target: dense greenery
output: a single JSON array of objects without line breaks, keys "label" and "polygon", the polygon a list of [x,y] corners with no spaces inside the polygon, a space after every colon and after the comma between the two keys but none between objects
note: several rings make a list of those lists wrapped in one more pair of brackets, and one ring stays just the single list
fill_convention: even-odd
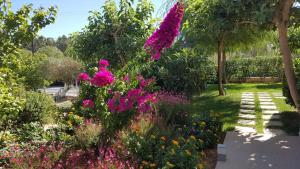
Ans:
[{"label": "dense greenery", "polygon": [[153,22],[151,18],[153,7],[149,0],[143,0],[133,4],[134,1],[126,0],[121,0],[118,6],[114,0],[107,0],[102,8],[102,12],[94,11],[88,19],[89,23],[82,32],[75,34],[71,43],[79,58],[80,58],[86,63],[94,63],[101,58],[105,58],[109,59],[113,67],[122,67],[131,59],[137,57],[143,50],[143,44],[153,28],[152,27]]},{"label": "dense greenery", "polygon": [[164,90],[175,92],[184,93],[190,97],[193,93],[201,92],[206,88],[207,84],[214,81],[216,76],[214,64],[210,58],[206,56],[200,51],[191,48],[187,48],[181,50],[177,52],[171,52],[162,57],[159,61],[151,63],[143,67],[142,74],[148,77],[155,77],[157,82],[160,87]]},{"label": "dense greenery", "polygon": [[240,57],[232,58],[226,61],[226,69],[225,69],[227,77],[226,77],[229,81],[232,79],[239,80],[243,80],[248,77],[275,77],[282,78],[283,76],[283,70],[282,59],[279,57],[260,56],[258,57],[252,57],[246,58]]}]

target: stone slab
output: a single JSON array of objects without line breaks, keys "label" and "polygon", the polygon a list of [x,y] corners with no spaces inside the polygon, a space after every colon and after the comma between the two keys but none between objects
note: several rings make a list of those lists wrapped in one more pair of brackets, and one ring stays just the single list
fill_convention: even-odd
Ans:
[{"label": "stone slab", "polygon": [[282,127],[283,125],[281,121],[277,121],[272,120],[268,121],[264,121],[264,126],[267,127]]},{"label": "stone slab", "polygon": [[278,108],[274,105],[261,105],[261,107],[260,105],[261,109],[266,110],[275,110]]},{"label": "stone slab", "polygon": [[260,105],[275,105],[275,103],[273,102],[260,102]]},{"label": "stone slab", "polygon": [[254,120],[256,119],[256,116],[253,114],[239,114],[239,118],[243,119],[247,119]]},{"label": "stone slab", "polygon": [[252,125],[250,126],[255,125],[255,121],[253,120],[239,119],[238,122],[238,124],[243,125]]},{"label": "stone slab", "polygon": [[279,120],[281,117],[279,114],[269,115],[264,114],[263,117],[262,115],[263,120]]},{"label": "stone slab", "polygon": [[252,109],[240,109],[240,113],[249,114],[253,114],[256,112]]},{"label": "stone slab", "polygon": [[274,97],[277,99],[286,99],[286,97]]},{"label": "stone slab", "polygon": [[255,103],[251,101],[241,101],[241,105],[255,105]]},{"label": "stone slab", "polygon": [[272,99],[259,99],[260,102],[268,102],[272,101]]},{"label": "stone slab", "polygon": [[254,99],[254,96],[242,96],[242,99]]},{"label": "stone slab", "polygon": [[254,102],[254,99],[248,98],[242,98],[241,101],[249,101]]},{"label": "stone slab", "polygon": [[263,110],[262,113],[266,115],[271,115],[277,114],[281,113],[277,110]]},{"label": "stone slab", "polygon": [[251,104],[245,105],[247,104],[243,104],[242,103],[241,108],[246,109],[254,109],[255,107],[255,105],[249,105]]},{"label": "stone slab", "polygon": [[259,99],[271,99],[271,97],[267,96],[259,96]]}]

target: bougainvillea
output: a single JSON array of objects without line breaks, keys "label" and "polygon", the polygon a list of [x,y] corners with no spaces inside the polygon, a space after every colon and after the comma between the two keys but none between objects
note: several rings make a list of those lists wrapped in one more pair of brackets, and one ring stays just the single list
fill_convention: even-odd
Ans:
[{"label": "bougainvillea", "polygon": [[98,64],[99,68],[105,67],[103,68],[105,68],[109,66],[109,62],[108,61],[104,59],[100,59]]},{"label": "bougainvillea", "polygon": [[103,68],[98,72],[97,72],[91,80],[91,84],[93,84],[93,85],[98,87],[102,87],[112,84],[114,81],[114,75],[109,71]]},{"label": "bougainvillea", "polygon": [[83,104],[81,105],[85,108],[94,108],[94,106],[95,106],[93,101],[89,99],[85,99],[84,101],[83,99]]},{"label": "bougainvillea", "polygon": [[77,78],[78,81],[89,81],[90,79],[89,75],[86,73],[80,73]]},{"label": "bougainvillea", "polygon": [[181,2],[177,2],[171,9],[163,21],[160,25],[160,27],[149,37],[144,46],[145,49],[149,51],[149,52],[152,56],[152,60],[153,59],[159,60],[161,53],[164,48],[170,48],[172,45],[175,39],[179,34],[179,31],[181,23],[184,13],[184,6]]}]

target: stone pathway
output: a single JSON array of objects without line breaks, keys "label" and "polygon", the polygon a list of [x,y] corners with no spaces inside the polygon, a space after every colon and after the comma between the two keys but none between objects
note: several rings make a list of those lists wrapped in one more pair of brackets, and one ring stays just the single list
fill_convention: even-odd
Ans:
[{"label": "stone pathway", "polygon": [[255,110],[254,93],[252,92],[244,92],[243,94],[242,92],[241,103],[239,115],[238,125],[243,126],[249,126],[254,127],[255,125],[255,118],[256,120]]},{"label": "stone pathway", "polygon": [[[262,111],[262,115],[263,123],[264,127],[269,128],[278,128],[282,127],[282,123],[280,120],[280,115],[275,104],[272,100],[272,98],[269,93],[265,92],[258,92],[258,97],[260,105],[260,107]],[[283,133],[281,131],[275,131],[277,132]],[[274,131],[276,130],[268,130],[270,131]]]},{"label": "stone pathway", "polygon": [[282,93],[273,93],[271,94],[275,97],[273,98],[281,99],[285,99],[287,97],[284,97]]}]

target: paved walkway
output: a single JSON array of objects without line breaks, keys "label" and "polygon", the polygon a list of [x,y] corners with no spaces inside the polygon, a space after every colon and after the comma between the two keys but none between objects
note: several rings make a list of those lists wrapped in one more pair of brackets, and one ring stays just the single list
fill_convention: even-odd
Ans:
[{"label": "paved walkway", "polygon": [[[243,92],[241,99],[241,107],[237,124],[236,131],[231,132],[227,132],[224,143],[226,147],[227,161],[218,161],[216,169],[300,169],[300,136],[287,136],[284,131],[281,130],[282,124],[280,115],[275,103],[273,102],[273,98],[280,99],[284,99],[281,93],[274,93],[260,92],[256,93],[250,92]],[[256,121],[262,121],[264,128],[264,133],[258,134],[255,128]],[[255,106],[255,98],[258,98],[258,104]]]},{"label": "paved walkway", "polygon": [[268,134],[258,135],[253,131],[245,132],[245,128],[242,133],[240,132],[228,132],[226,136],[224,144],[226,145],[227,156],[227,160],[224,162],[218,161],[216,169],[300,169],[300,136],[292,136],[280,135]]}]

